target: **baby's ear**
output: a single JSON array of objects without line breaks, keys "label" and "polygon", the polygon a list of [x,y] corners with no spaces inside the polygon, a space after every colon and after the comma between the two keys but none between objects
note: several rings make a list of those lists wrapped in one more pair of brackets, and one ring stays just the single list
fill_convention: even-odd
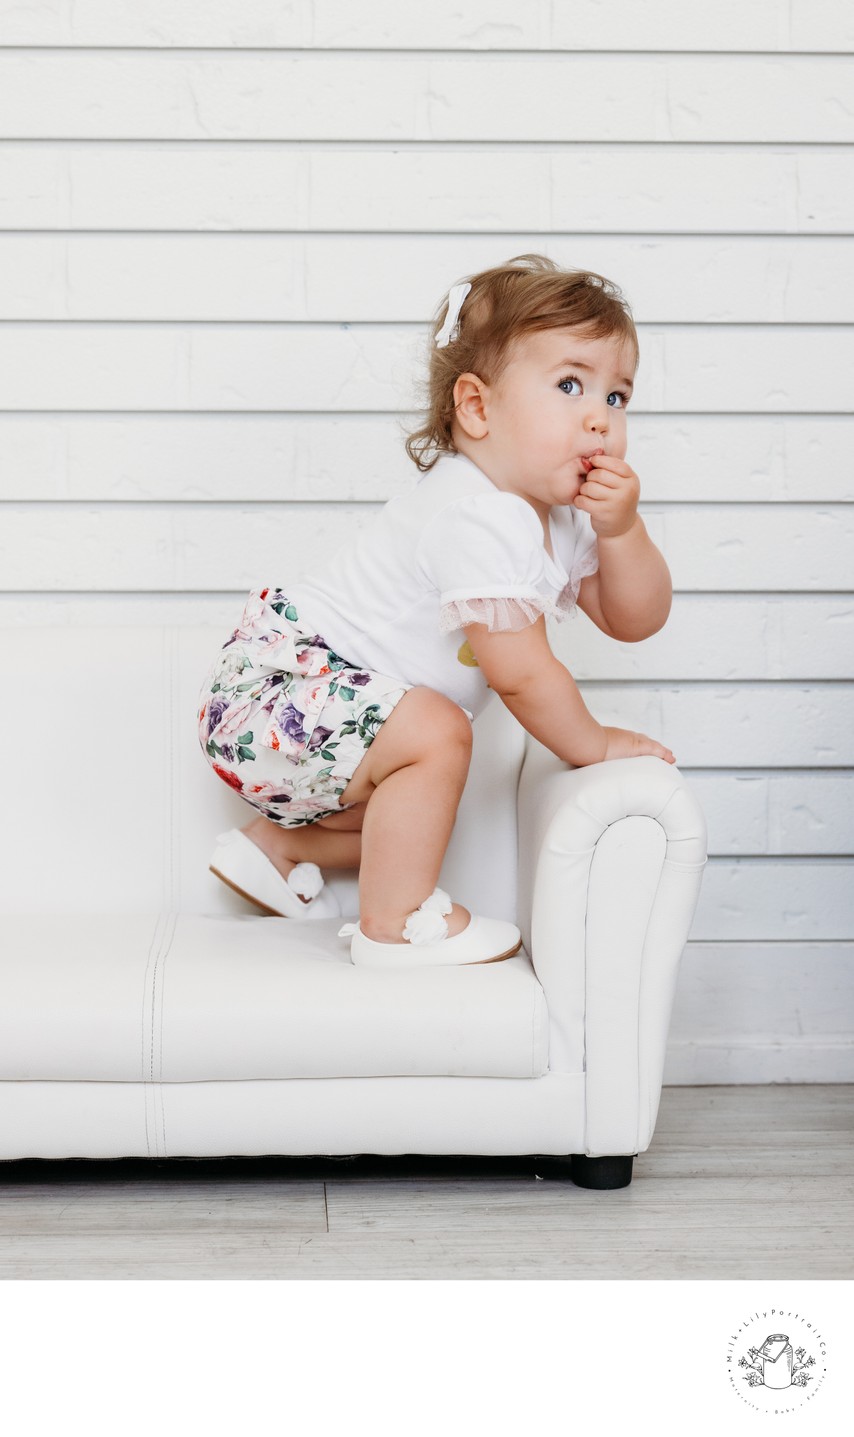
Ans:
[{"label": "baby's ear", "polygon": [[484,385],[477,375],[469,370],[458,376],[454,384],[453,395],[456,410],[455,421],[466,434],[475,439],[484,437],[488,432],[486,412],[484,404]]}]

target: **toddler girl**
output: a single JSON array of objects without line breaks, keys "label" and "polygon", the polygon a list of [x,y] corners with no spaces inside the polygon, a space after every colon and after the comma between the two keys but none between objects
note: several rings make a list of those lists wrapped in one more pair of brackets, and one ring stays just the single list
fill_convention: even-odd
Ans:
[{"label": "toddler girl", "polygon": [[601,725],[590,715],[571,676],[549,648],[544,619],[564,620],[579,607],[610,637],[632,643],[659,631],[668,617],[673,593],[668,568],[637,512],[640,482],[627,462],[627,411],[638,361],[638,340],[631,314],[617,287],[596,273],[565,270],[541,255],[523,255],[453,286],[431,326],[426,423],[405,440],[420,477],[412,491],[389,501],[364,531],[282,588],[252,590],[240,621],[206,676],[200,697],[199,741],[215,772],[264,816],[221,837],[211,870],[268,911],[305,919],[337,912],[318,867],[359,867],[360,923],[343,926],[353,962],[377,966],[495,961],[518,951],[522,937],[514,924],[470,914],[436,886],[465,783],[472,749],[471,723],[494,690],[528,732],[573,767],[646,753],[674,763],[672,751],[643,734]]}]

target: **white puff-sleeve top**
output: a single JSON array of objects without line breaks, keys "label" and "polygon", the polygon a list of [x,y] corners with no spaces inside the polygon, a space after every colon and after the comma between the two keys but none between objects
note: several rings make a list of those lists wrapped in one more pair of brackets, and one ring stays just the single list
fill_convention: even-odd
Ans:
[{"label": "white puff-sleeve top", "polygon": [[469,623],[485,623],[492,630],[521,629],[544,614],[562,621],[574,612],[581,581],[599,567],[596,537],[587,512],[555,505],[548,521],[554,558],[546,551],[542,521],[528,500],[498,488],[476,464],[463,454],[444,454],[410,491],[392,498],[333,553],[322,551],[309,572],[288,579],[298,556],[290,556],[282,573],[261,576],[284,590],[306,622],[348,663],[419,686],[428,686],[450,697],[473,718],[490,698],[488,686],[462,630]]},{"label": "white puff-sleeve top", "polygon": [[[544,614],[562,621],[574,610],[582,579],[598,569],[597,539],[585,511],[568,510],[568,524],[551,516],[549,522],[554,558],[546,551],[542,525],[532,505],[518,495],[495,489],[458,500],[426,528],[417,555],[439,591],[439,630],[444,634],[472,623],[484,623],[490,631],[522,630]],[[569,573],[561,560],[561,553],[569,559]]]}]

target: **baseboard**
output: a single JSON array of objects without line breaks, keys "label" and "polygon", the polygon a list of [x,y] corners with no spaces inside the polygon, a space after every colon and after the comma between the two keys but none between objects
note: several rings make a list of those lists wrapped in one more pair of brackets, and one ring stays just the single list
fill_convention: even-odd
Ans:
[{"label": "baseboard", "polygon": [[854,1041],[846,1034],[836,1040],[817,1040],[812,1037],[761,1040],[754,1038],[738,1041],[676,1041],[668,1044],[663,1077],[663,1085],[682,1086],[720,1084],[807,1083],[854,1083]]}]

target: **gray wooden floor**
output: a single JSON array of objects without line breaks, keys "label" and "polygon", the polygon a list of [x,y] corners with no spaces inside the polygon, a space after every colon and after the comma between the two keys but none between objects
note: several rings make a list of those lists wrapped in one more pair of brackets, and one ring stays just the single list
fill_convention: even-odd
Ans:
[{"label": "gray wooden floor", "polygon": [[651,1148],[636,1158],[629,1188],[601,1193],[576,1187],[546,1158],[391,1157],[47,1162],[32,1160],[0,1164],[0,1279],[458,1279],[463,1278],[848,1279],[854,1276],[854,1085],[665,1087]]}]

